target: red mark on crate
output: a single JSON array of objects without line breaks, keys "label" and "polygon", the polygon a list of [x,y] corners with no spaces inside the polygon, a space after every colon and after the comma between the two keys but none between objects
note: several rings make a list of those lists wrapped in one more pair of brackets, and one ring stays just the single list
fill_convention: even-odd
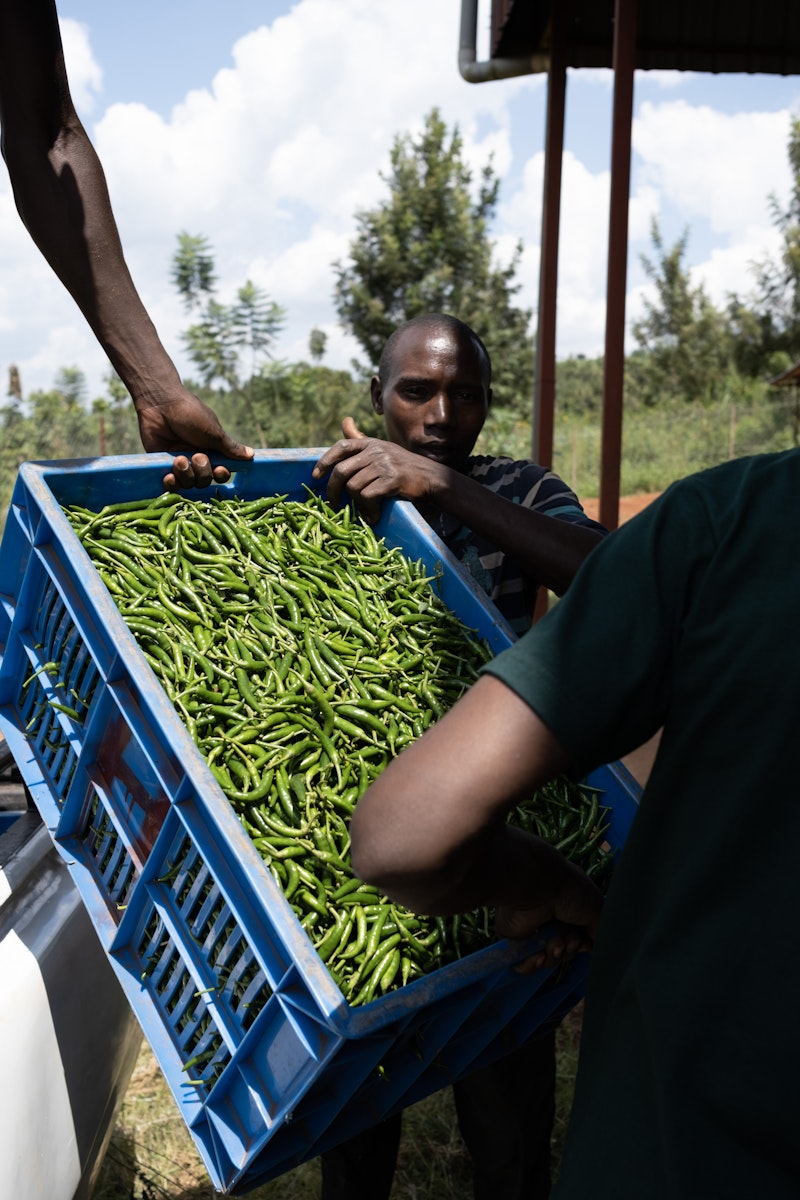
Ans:
[{"label": "red mark on crate", "polygon": [[113,805],[115,817],[142,863],[147,859],[164,822],[170,802],[152,764],[129,726],[121,715],[109,722],[97,754],[96,762]]}]

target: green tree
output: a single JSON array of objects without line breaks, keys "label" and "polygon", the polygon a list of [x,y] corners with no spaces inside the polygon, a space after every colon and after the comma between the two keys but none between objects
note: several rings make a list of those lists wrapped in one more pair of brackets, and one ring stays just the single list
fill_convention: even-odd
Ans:
[{"label": "green tree", "polygon": [[84,374],[77,367],[61,368],[57,375],[54,388],[49,391],[37,391],[29,395],[27,405],[29,412],[26,424],[25,452],[27,458],[35,460],[63,459],[90,456],[98,453],[97,427],[84,402],[86,383]]},{"label": "green tree", "polygon": [[735,329],[745,335],[745,347],[748,353],[747,365],[762,374],[769,373],[771,356],[781,351],[793,362],[800,358],[800,117],[794,117],[789,125],[788,156],[792,177],[792,185],[787,205],[783,209],[774,193],[767,198],[773,220],[781,238],[781,247],[777,260],[765,258],[752,265],[755,282],[751,313],[736,296],[731,298],[731,314]]},{"label": "green tree", "polygon": [[253,429],[263,445],[267,439],[258,412],[258,380],[271,356],[275,339],[285,320],[285,310],[248,279],[239,289],[234,304],[224,304],[215,297],[216,278],[213,254],[206,238],[181,233],[172,262],[172,279],[188,311],[196,312],[198,318],[181,336],[191,359],[199,371],[202,387],[208,394],[216,384],[224,388],[223,394],[205,396],[227,422],[226,412],[233,413],[242,420],[243,436],[251,440]]},{"label": "green tree", "polygon": [[273,441],[279,439],[278,444],[288,446],[327,446],[342,436],[342,419],[348,415],[353,415],[364,432],[376,433],[382,425],[372,412],[368,390],[359,385],[347,371],[337,370],[314,363],[298,362],[282,370],[273,380],[272,407],[269,426]]},{"label": "green tree", "polygon": [[207,238],[182,232],[178,236],[178,247],[172,259],[171,278],[188,311],[201,307],[204,301],[216,290],[216,279],[213,254]]},{"label": "green tree", "polygon": [[783,348],[783,341],[774,324],[772,313],[761,305],[757,298],[753,303],[735,293],[730,293],[725,314],[734,365],[742,375],[752,379],[763,377],[770,369],[770,361],[777,354],[783,354],[789,366],[789,355]]},{"label": "green tree", "polygon": [[271,348],[285,320],[285,310],[248,279],[238,290],[236,301],[228,306],[215,298],[216,278],[213,254],[206,238],[181,233],[178,239],[178,248],[172,258],[172,279],[188,311],[198,311],[199,319],[182,334],[182,338],[205,386],[210,387],[218,380],[231,390],[239,389],[257,372],[261,360],[271,356]]},{"label": "green tree", "polygon": [[239,339],[235,328],[233,307],[224,305],[213,298],[208,298],[201,319],[182,333],[181,337],[192,361],[198,369],[204,385],[209,388],[218,380],[231,389],[237,388],[239,383]]},{"label": "green tree", "polygon": [[52,460],[90,456],[98,452],[95,422],[85,406],[86,379],[76,366],[59,370],[53,390],[33,392],[24,400],[17,370],[12,368],[9,390],[9,399],[0,409],[0,515],[4,516],[18,468],[23,461]]},{"label": "green tree", "polygon": [[522,247],[518,244],[509,264],[500,267],[493,262],[494,247],[489,231],[498,200],[499,182],[490,163],[483,170],[476,190],[472,186],[472,173],[464,161],[462,140],[457,127],[450,132],[437,109],[431,110],[417,139],[409,134],[396,137],[391,152],[389,174],[381,175],[389,190],[388,197],[375,208],[356,214],[357,235],[351,244],[349,263],[335,262],[336,279],[334,300],[341,322],[352,333],[366,354],[368,370],[376,369],[384,341],[402,322],[427,311],[446,311],[468,322],[487,344],[495,367],[494,392],[496,404],[517,404],[528,409],[533,387],[533,341],[530,331],[531,312],[513,303],[520,286],[516,278]]},{"label": "green tree", "polygon": [[564,359],[558,363],[556,382],[557,386],[557,402],[559,411],[575,414],[590,414],[599,415],[601,411],[603,390],[603,361],[599,358],[588,359],[581,354]]},{"label": "green tree", "polygon": [[271,357],[271,349],[277,335],[284,323],[286,310],[270,299],[248,279],[237,291],[237,300],[232,309],[232,324],[235,344],[241,357],[246,355],[248,362],[248,375],[254,375],[260,358]]},{"label": "green tree", "polygon": [[19,465],[28,457],[26,452],[28,430],[23,408],[21,392],[10,391],[8,401],[0,407],[0,508],[4,512]]},{"label": "green tree", "polygon": [[730,366],[731,348],[724,317],[708,298],[702,284],[693,285],[684,261],[688,239],[688,229],[670,249],[665,247],[658,224],[654,218],[651,229],[651,236],[656,253],[655,262],[642,254],[641,263],[655,290],[655,299],[644,299],[644,316],[632,325],[632,332],[642,350],[646,352],[645,400],[650,403],[672,397],[681,397],[687,401],[707,400],[715,395]]},{"label": "green tree", "polygon": [[8,396],[17,401],[22,400],[22,391],[21,380],[19,370],[16,364],[11,364],[9,368]]},{"label": "green tree", "polygon": [[94,399],[91,406],[92,414],[97,418],[98,432],[98,445],[100,452],[114,455],[140,453],[142,448],[135,411],[131,403],[128,392],[119,376],[112,369],[104,378],[107,394]]},{"label": "green tree", "polygon": [[327,344],[327,334],[323,331],[315,327],[311,331],[309,335],[309,353],[313,362],[320,363],[324,357]]}]

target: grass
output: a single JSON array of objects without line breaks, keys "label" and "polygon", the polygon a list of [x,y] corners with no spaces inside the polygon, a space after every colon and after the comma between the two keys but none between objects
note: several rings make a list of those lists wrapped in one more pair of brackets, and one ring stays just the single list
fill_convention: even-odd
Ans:
[{"label": "grass", "polygon": [[[734,457],[793,448],[800,433],[800,393],[760,388],[767,394],[758,399],[756,384],[748,391],[706,404],[667,400],[654,407],[627,408],[624,413],[620,473],[620,495],[660,492],[676,479]],[[598,497],[601,453],[601,418],[599,413],[577,415],[557,408],[555,416],[553,468],[581,498]],[[531,458],[532,421],[506,409],[492,409],[475,451],[524,459]],[[0,533],[3,527],[18,463],[16,456],[4,466],[0,455]],[[38,456],[21,451],[19,459]]]},{"label": "grass", "polygon": [[[148,1044],[143,1045],[93,1196],[93,1200],[210,1200],[217,1196]],[[470,1162],[457,1128],[451,1089],[447,1088],[410,1107],[404,1115],[403,1136],[390,1200],[472,1200]],[[556,1114],[552,1142],[554,1169],[557,1173],[572,1096],[577,1061],[581,1019],[580,1006],[566,1017],[557,1035],[557,1081]],[[320,1189],[319,1161],[313,1160],[247,1194],[254,1200],[318,1200]]]},{"label": "grass", "polygon": [[[795,445],[795,400],[782,396],[756,405],[721,401],[707,406],[673,401],[654,408],[639,408],[625,413],[623,426],[620,495],[663,491],[674,480],[735,457],[789,449]],[[581,498],[598,497],[601,450],[601,425],[599,415],[578,415],[556,413],[553,454],[555,470]],[[505,454],[514,458],[531,457],[531,422],[516,419],[506,410],[494,410],[489,418],[476,448],[477,453]]]}]

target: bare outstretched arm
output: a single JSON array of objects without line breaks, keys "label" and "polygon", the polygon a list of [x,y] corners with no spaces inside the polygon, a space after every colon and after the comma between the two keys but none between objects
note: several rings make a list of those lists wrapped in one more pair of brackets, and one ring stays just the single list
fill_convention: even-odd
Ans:
[{"label": "bare outstretched arm", "polygon": [[[211,409],[183,387],[174,364],[165,350],[134,286],[124,256],[100,161],[74,109],[68,85],[54,0],[0,0],[0,121],[3,151],[21,219],[45,258],[75,300],[133,399],[145,450],[174,452],[189,447],[235,459],[252,458],[253,450],[229,438]],[[205,453],[177,459],[172,473],[165,477],[165,486],[202,486],[214,479],[226,479],[229,473],[222,467],[212,469]]]}]

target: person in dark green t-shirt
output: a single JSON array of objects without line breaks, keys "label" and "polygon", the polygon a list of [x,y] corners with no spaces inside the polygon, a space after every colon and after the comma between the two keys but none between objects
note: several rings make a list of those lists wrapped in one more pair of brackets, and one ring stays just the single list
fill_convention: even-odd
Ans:
[{"label": "person in dark green t-shirt", "polygon": [[[557,1200],[794,1199],[800,1194],[800,1059],[793,1034],[793,1005],[800,983],[795,941],[800,904],[797,863],[800,829],[798,795],[800,688],[800,522],[800,450],[731,462],[681,481],[592,552],[557,608],[486,668],[484,675],[451,712],[393,763],[359,803],[351,826],[355,872],[416,911],[446,914],[484,904],[497,907],[497,932],[528,937],[552,918],[564,924],[522,968],[532,970],[594,945],[574,1103],[558,1187]],[[503,819],[520,798],[563,769],[578,775],[627,753],[664,726],[659,751],[605,902],[586,878],[546,845],[509,828]]]}]

